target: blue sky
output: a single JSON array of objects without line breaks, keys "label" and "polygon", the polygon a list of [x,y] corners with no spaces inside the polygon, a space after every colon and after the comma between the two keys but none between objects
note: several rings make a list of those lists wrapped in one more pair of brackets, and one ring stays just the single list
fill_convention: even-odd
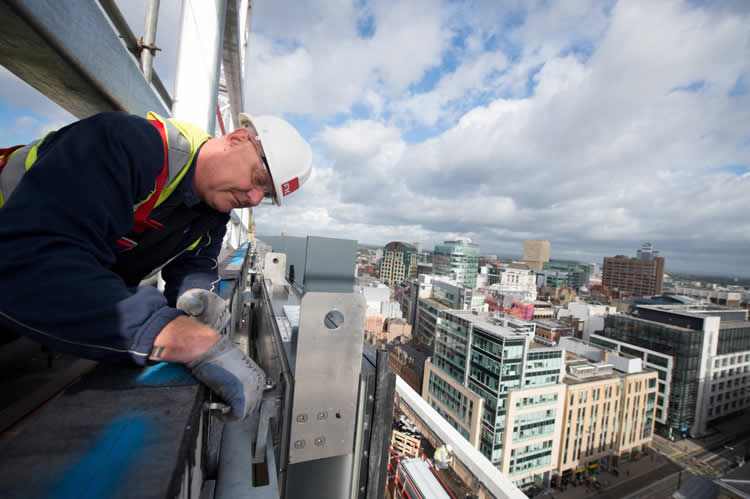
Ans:
[{"label": "blue sky", "polygon": [[[598,1],[354,1],[313,2],[256,2],[249,45],[246,101],[250,112],[282,114],[295,124],[313,145],[317,167],[309,183],[281,209],[262,207],[255,211],[258,232],[350,238],[377,245],[398,239],[427,246],[458,236],[472,237],[486,254],[521,255],[523,238],[550,239],[552,257],[600,263],[603,256],[634,253],[643,241],[651,241],[667,258],[667,270],[714,272],[750,276],[750,223],[747,216],[750,195],[750,4],[742,1],[716,2],[664,0]],[[2,144],[24,141],[74,118],[0,69],[0,116],[7,125],[0,133]],[[179,5],[176,0],[162,0],[156,69],[169,88],[173,86]],[[136,32],[142,24],[143,0],[119,3]]]}]

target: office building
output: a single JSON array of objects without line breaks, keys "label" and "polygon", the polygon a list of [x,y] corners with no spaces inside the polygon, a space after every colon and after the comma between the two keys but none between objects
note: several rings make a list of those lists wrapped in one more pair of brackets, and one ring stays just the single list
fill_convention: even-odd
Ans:
[{"label": "office building", "polygon": [[523,261],[527,264],[529,269],[537,271],[542,270],[544,263],[549,262],[550,252],[550,242],[545,240],[524,240],[524,252]]},{"label": "office building", "polygon": [[564,271],[547,269],[536,272],[537,287],[541,289],[546,287],[553,288],[560,288],[568,285],[569,279],[569,273]]},{"label": "office building", "polygon": [[486,311],[487,307],[483,293],[477,292],[463,283],[443,277],[433,276],[431,282],[430,294],[423,293],[418,300],[416,323],[415,330],[417,337],[427,343],[431,344],[434,338],[437,319],[441,310],[457,310]]},{"label": "office building", "polygon": [[544,318],[532,319],[536,326],[535,340],[540,343],[551,346],[553,345],[557,345],[562,337],[568,336],[575,337],[574,328],[568,325],[554,319]]},{"label": "office building", "polygon": [[616,313],[616,307],[608,305],[572,302],[567,304],[567,307],[559,310],[557,317],[559,320],[568,317],[574,317],[584,322],[582,334],[582,340],[589,341],[591,334],[600,333],[604,328],[604,318],[608,315]]},{"label": "office building", "polygon": [[733,308],[738,308],[742,306],[743,296],[743,291],[733,291],[725,289],[712,287],[708,288],[681,286],[676,286],[669,292],[677,295],[690,297],[695,299]]},{"label": "office building", "polygon": [[600,465],[616,466],[621,460],[629,460],[646,450],[653,437],[656,398],[657,394],[657,373],[644,368],[641,359],[624,353],[617,353],[577,339],[567,337],[561,339],[560,346],[566,350],[566,371],[563,381],[566,387],[560,448],[561,452],[557,472],[563,482],[573,479],[583,479]]},{"label": "office building", "polygon": [[652,243],[648,242],[642,244],[641,248],[637,250],[637,254],[636,258],[640,260],[644,260],[649,261],[659,257],[659,251],[653,249]]},{"label": "office building", "polygon": [[418,252],[414,246],[400,242],[389,242],[383,249],[383,256],[380,262],[379,277],[381,282],[393,288],[408,278],[416,277]]},{"label": "office building", "polygon": [[518,486],[534,483],[548,484],[551,473],[557,466],[565,387],[561,383],[564,372],[562,348],[544,347],[533,342],[534,326],[528,322],[484,312],[442,311],[438,316],[433,361],[425,363],[423,397],[455,428]]},{"label": "office building", "polygon": [[665,434],[670,437],[687,433],[699,437],[704,435],[711,422],[739,412],[750,405],[750,323],[747,310],[733,309],[710,305],[634,305],[628,314],[609,315],[605,319],[605,328],[601,335],[591,335],[591,342],[643,359],[647,368],[656,370],[658,375],[658,388],[656,421],[662,425]]},{"label": "office building", "polygon": [[511,294],[518,295],[520,299],[534,301],[537,297],[536,275],[534,271],[529,269],[528,265],[521,263],[512,263],[504,265],[495,265],[489,266],[488,270],[487,281],[489,285],[489,290],[493,291],[493,294]]},{"label": "office building", "polygon": [[563,282],[570,288],[576,290],[588,285],[590,278],[593,273],[593,265],[573,262],[544,262],[542,273],[550,272],[546,285],[553,287],[561,287]]},{"label": "office building", "polygon": [[621,255],[613,257],[604,257],[602,284],[610,290],[618,292],[622,296],[651,296],[661,294],[663,289],[664,267],[665,262],[663,257],[655,257],[650,260],[636,259]]},{"label": "office building", "polygon": [[476,282],[479,265],[479,246],[473,243],[467,238],[459,238],[453,241],[446,241],[442,244],[435,245],[432,262],[434,274],[440,276],[448,277],[462,283],[470,288],[476,288]]}]

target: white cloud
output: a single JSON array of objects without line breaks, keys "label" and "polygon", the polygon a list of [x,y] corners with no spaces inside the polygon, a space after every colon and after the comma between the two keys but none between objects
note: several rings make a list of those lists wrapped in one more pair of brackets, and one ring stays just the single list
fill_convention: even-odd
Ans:
[{"label": "white cloud", "polygon": [[[249,48],[246,103],[251,112],[285,113],[302,126],[315,148],[316,169],[307,185],[288,199],[283,209],[259,207],[255,214],[259,234],[325,235],[382,244],[392,240],[435,242],[460,235],[471,235],[487,253],[520,254],[522,238],[551,239],[553,256],[599,260],[601,256],[632,252],[643,241],[652,240],[675,266],[750,274],[750,224],[746,217],[750,174],[726,166],[750,165],[750,93],[729,96],[741,75],[750,75],[750,6],[741,0],[711,6],[676,0],[490,2],[325,0],[320,2],[256,2]],[[66,117],[4,71],[0,71],[1,99],[19,115],[39,117],[40,123],[25,122],[35,133],[44,124],[64,122]],[[157,56],[157,69],[165,81],[173,80],[179,8],[162,1],[157,44],[166,49]],[[120,3],[136,33],[140,32],[144,1]]]}]

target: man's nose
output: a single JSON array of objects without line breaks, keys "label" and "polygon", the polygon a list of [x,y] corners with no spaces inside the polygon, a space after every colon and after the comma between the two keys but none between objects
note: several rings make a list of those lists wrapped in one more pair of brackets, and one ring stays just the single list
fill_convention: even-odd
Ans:
[{"label": "man's nose", "polygon": [[262,189],[251,189],[247,194],[252,206],[257,206],[261,202],[264,197],[264,193]]}]

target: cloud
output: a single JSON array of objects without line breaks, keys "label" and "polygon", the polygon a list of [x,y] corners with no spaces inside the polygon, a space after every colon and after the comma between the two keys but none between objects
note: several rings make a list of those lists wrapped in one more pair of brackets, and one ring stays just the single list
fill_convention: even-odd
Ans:
[{"label": "cloud", "polygon": [[[529,12],[504,35],[522,47],[517,58],[498,50],[477,50],[489,24],[473,26],[475,35],[454,71],[443,71],[432,89],[422,93],[406,91],[397,99],[385,97],[385,109],[391,108],[393,122],[382,119],[350,121],[325,128],[317,138],[333,167],[318,187],[325,186],[313,212],[324,216],[326,233],[344,234],[370,242],[384,243],[391,239],[413,240],[405,234],[422,234],[432,243],[456,234],[473,234],[485,251],[519,249],[521,238],[550,238],[554,257],[576,256],[597,262],[605,254],[632,253],[644,239],[655,242],[676,265],[749,273],[750,225],[743,214],[749,177],[715,168],[748,163],[746,122],[750,119],[750,100],[728,93],[748,67],[747,14],[698,8],[681,2],[619,2],[603,10],[582,1],[561,17],[556,7]],[[405,138],[413,126],[440,124],[445,128],[414,144]],[[728,255],[722,263],[706,259],[712,240]],[[475,97],[485,89],[493,96],[483,103]]]},{"label": "cloud", "polygon": [[[458,236],[471,236],[485,252],[520,256],[523,238],[550,239],[553,258],[573,258],[595,262],[608,255],[633,254],[643,241],[652,241],[667,258],[667,269],[712,271],[750,275],[750,223],[746,217],[749,187],[750,57],[750,6],[742,0],[716,3],[682,0],[461,1],[327,1],[254,3],[245,101],[249,112],[284,114],[303,129],[314,147],[316,168],[307,185],[287,199],[283,208],[259,207],[254,211],[259,234],[323,235],[383,245],[391,240],[422,241],[425,247]],[[0,72],[0,97],[14,120],[20,118],[28,134],[67,118],[4,70]],[[162,1],[156,67],[163,80],[173,82],[180,9],[177,0]],[[134,31],[140,34],[145,1],[119,2]]]}]

